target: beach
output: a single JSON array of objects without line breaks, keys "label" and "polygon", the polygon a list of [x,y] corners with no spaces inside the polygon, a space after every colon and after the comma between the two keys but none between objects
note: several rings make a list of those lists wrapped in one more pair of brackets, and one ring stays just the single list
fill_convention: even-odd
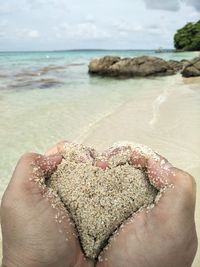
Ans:
[{"label": "beach", "polygon": [[[98,51],[94,52],[52,53],[45,52],[41,53],[7,54],[0,53],[0,113],[0,155],[1,159],[0,166],[0,195],[2,195],[8,183],[18,158],[27,151],[43,153],[50,147],[61,140],[68,140],[83,143],[102,151],[114,143],[120,141],[129,141],[147,145],[168,159],[173,165],[186,171],[195,177],[197,185],[197,196],[196,221],[198,236],[200,236],[200,149],[200,78],[183,79],[179,74],[167,77],[147,78],[120,80],[105,78],[92,77],[87,74],[87,68],[89,61],[93,58],[108,54],[123,56],[135,56],[144,54],[153,55],[153,51]],[[194,57],[196,53],[165,53],[157,55],[167,59],[175,59],[180,60],[184,58],[190,59]],[[200,266],[200,252],[199,250],[192,267]]]}]

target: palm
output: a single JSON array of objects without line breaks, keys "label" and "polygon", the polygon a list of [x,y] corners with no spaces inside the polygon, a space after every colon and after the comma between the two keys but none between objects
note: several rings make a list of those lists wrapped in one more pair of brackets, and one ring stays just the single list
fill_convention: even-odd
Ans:
[{"label": "palm", "polygon": [[[81,250],[77,239],[76,239],[74,230],[73,226],[70,222],[67,213],[63,211],[62,204],[58,202],[57,207],[52,207],[53,204],[46,199],[41,196],[29,205],[26,210],[31,210],[32,214],[28,213],[26,217],[25,215],[25,220],[29,221],[28,228],[23,229],[23,231],[27,231],[24,235],[26,238],[27,246],[35,253],[35,258],[43,258],[44,263],[48,266],[52,266],[50,264],[55,262],[59,267],[64,267],[71,266],[75,265],[75,260],[80,257],[81,259],[82,255]],[[34,243],[32,240],[31,236],[34,236]],[[31,244],[28,244],[28,240],[31,240]],[[33,220],[33,218],[37,218],[37,221]],[[33,223],[31,227],[30,221]]]},{"label": "palm", "polygon": [[[4,257],[3,261],[5,266],[30,266],[47,267],[89,266],[90,262],[85,261],[78,240],[75,235],[74,227],[69,218],[66,210],[60,200],[56,195],[50,193],[48,188],[41,183],[37,184],[37,179],[42,180],[43,173],[42,168],[45,172],[49,170],[53,171],[57,164],[53,161],[49,166],[49,160],[39,155],[31,154],[22,158],[19,162],[3,198],[1,210],[2,220],[3,243]],[[32,166],[33,159],[38,165],[38,175],[32,173],[36,165]]]},{"label": "palm", "polygon": [[195,247],[196,234],[193,219],[191,221],[192,215],[192,210],[185,212],[183,204],[189,207],[191,199],[177,199],[174,203],[174,189],[169,189],[162,198],[156,207],[148,211],[144,210],[133,217],[121,228],[118,235],[112,238],[107,250],[106,249],[102,257],[103,261],[97,265],[99,267],[112,266],[118,267],[122,266],[147,267],[151,266],[156,267],[185,267],[191,266],[195,251]]}]

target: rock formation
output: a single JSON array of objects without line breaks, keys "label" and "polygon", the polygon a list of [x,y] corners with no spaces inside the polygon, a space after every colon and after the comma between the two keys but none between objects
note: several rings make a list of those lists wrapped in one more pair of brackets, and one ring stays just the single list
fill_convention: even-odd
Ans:
[{"label": "rock formation", "polygon": [[166,61],[163,59],[156,57],[143,56],[134,58],[124,58],[108,56],[99,59],[95,59],[90,62],[89,67],[89,73],[98,75],[103,76],[115,77],[124,78],[139,77],[158,76],[162,76],[171,75],[175,74],[182,69],[183,63],[174,60]]},{"label": "rock formation", "polygon": [[200,57],[197,57],[192,60],[187,62],[184,67],[181,73],[182,73],[183,77],[195,77],[200,76]]}]

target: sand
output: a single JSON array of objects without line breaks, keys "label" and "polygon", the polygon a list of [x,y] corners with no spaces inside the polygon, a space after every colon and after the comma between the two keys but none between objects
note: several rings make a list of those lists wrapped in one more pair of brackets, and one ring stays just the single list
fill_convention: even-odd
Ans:
[{"label": "sand", "polygon": [[114,153],[109,159],[109,168],[104,169],[97,167],[94,163],[99,159],[103,159],[107,156],[106,153],[100,155],[94,150],[88,150],[88,148],[82,145],[71,144],[67,144],[65,149],[64,158],[57,170],[52,176],[48,182],[48,186],[55,190],[61,198],[70,214],[73,221],[74,221],[81,244],[86,257],[93,259],[97,258],[100,252],[105,245],[112,234],[121,224],[125,220],[134,212],[153,203],[158,191],[150,184],[145,171],[135,168],[128,163],[131,155],[131,150],[127,151],[122,151],[116,156]]}]

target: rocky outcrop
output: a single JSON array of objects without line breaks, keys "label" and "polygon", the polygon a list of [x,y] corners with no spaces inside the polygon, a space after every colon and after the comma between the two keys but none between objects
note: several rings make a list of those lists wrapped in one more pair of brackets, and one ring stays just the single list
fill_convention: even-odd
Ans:
[{"label": "rocky outcrop", "polygon": [[168,63],[176,72],[178,72],[182,70],[183,66],[184,63],[181,61],[169,60]]},{"label": "rocky outcrop", "polygon": [[181,70],[183,65],[181,62],[172,60],[166,61],[162,59],[157,57],[153,57],[145,56],[133,58],[123,58],[117,57],[108,56],[101,58],[92,60],[89,65],[89,73],[98,75],[102,76],[119,77],[125,78],[136,77],[161,76],[172,75],[176,73]]},{"label": "rocky outcrop", "polygon": [[184,78],[185,77],[195,77],[200,76],[200,57],[197,57],[192,60],[187,62],[183,68],[182,72],[181,72]]}]

